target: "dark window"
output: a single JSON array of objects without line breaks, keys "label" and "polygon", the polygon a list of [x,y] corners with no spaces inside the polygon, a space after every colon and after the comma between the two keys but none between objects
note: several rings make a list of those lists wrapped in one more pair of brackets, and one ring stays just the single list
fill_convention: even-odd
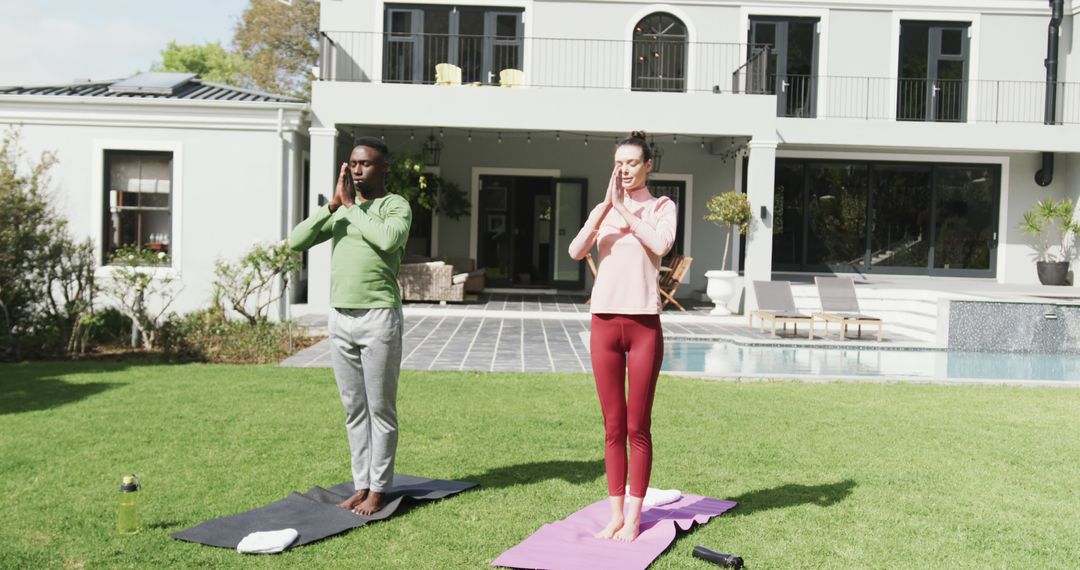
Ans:
[{"label": "dark window", "polygon": [[632,80],[631,89],[639,91],[653,91],[682,92],[686,91],[687,45],[688,36],[686,28],[682,21],[669,13],[658,12],[647,16],[638,22],[633,31],[633,43]]},{"label": "dark window", "polygon": [[522,69],[522,10],[513,8],[496,8],[457,6],[390,5],[386,9],[386,35],[384,43],[384,63],[383,80],[387,82],[422,83],[434,83],[436,65],[449,63],[460,68],[462,83],[498,84],[500,72],[505,69]]},{"label": "dark window", "polygon": [[990,277],[994,275],[1000,170],[997,166],[918,163],[855,162],[778,159],[776,163],[773,238],[773,265],[776,270],[803,271],[874,271],[896,273]]},{"label": "dark window", "polygon": [[754,47],[767,46],[769,53],[767,60],[765,76],[766,84],[758,91],[777,94],[777,116],[792,117],[815,117],[817,46],[816,19],[779,17],[751,17],[748,42]]},{"label": "dark window", "polygon": [[665,196],[672,200],[677,205],[677,223],[675,240],[670,252],[671,255],[680,255],[684,254],[684,223],[686,185],[685,181],[677,180],[649,180],[648,186],[654,196],[658,197]]},{"label": "dark window", "polygon": [[109,263],[112,256],[125,251],[146,250],[157,252],[162,264],[168,264],[172,241],[172,152],[105,151],[104,212],[103,263]]},{"label": "dark window", "polygon": [[900,58],[898,64],[897,103],[897,120],[962,122],[966,120],[966,105],[968,66],[968,24],[912,21],[901,21]]}]

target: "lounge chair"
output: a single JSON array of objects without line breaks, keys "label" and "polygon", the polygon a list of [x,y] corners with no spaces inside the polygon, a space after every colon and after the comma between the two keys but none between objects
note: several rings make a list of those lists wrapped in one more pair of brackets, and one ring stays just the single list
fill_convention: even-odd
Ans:
[{"label": "lounge chair", "polygon": [[673,255],[670,259],[670,271],[663,271],[659,277],[659,287],[662,300],[663,298],[662,311],[669,303],[673,304],[681,311],[686,312],[685,308],[674,298],[676,293],[689,271],[693,258],[689,256],[677,255]]},{"label": "lounge chair", "polygon": [[776,328],[778,323],[782,325],[785,332],[788,323],[792,323],[794,327],[794,334],[798,335],[798,323],[804,323],[808,325],[808,339],[814,339],[813,316],[800,313],[796,307],[789,282],[785,281],[754,281],[753,285],[758,309],[749,313],[749,326],[753,328],[753,320],[756,315],[760,321],[760,332],[764,332],[765,322],[769,321],[771,325],[771,337],[777,337]]},{"label": "lounge chair", "polygon": [[861,326],[866,325],[874,325],[878,326],[877,341],[881,342],[883,323],[882,319],[861,313],[855,291],[853,279],[848,277],[814,277],[823,310],[812,315],[825,321],[825,336],[828,336],[829,323],[834,322],[840,324],[840,339],[846,338],[848,327],[852,325],[857,325],[858,335],[861,339]]}]

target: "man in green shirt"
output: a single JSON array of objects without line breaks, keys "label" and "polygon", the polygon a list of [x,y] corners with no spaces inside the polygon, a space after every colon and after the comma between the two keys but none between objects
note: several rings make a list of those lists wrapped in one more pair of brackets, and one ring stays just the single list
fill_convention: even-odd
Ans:
[{"label": "man in green shirt", "polygon": [[369,515],[383,508],[385,494],[392,486],[398,434],[396,396],[402,349],[403,318],[397,276],[411,225],[411,207],[405,199],[386,190],[385,180],[389,165],[389,150],[379,138],[363,137],[353,149],[348,163],[342,164],[333,199],[295,227],[289,239],[291,249],[303,251],[332,238],[330,311],[328,325],[334,373],[345,412],[355,494],[339,505],[358,514]]}]

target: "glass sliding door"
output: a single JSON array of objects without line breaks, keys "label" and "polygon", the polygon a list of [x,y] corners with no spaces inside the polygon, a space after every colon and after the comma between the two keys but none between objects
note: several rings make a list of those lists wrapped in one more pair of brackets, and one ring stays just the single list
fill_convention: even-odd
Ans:
[{"label": "glass sliding door", "polygon": [[800,161],[791,161],[777,160],[776,165],[774,198],[773,237],[773,269],[790,270],[802,269],[804,257],[805,187],[805,164]]},{"label": "glass sliding door", "polygon": [[881,268],[893,272],[925,273],[928,267],[931,237],[932,169],[930,165],[879,164],[872,168],[870,268],[875,269]]},{"label": "glass sliding door", "polygon": [[966,121],[967,101],[968,53],[969,49],[968,24],[903,21],[901,25],[900,50],[897,91],[897,120],[961,122]]},{"label": "glass sliding door", "polygon": [[808,167],[807,205],[806,209],[807,229],[805,265],[843,271],[861,270],[865,268],[866,246],[866,230],[868,183],[868,168],[866,164],[854,163],[811,163]]},{"label": "glass sliding door", "polygon": [[933,274],[943,274],[981,276],[991,274],[995,266],[997,233],[997,214],[998,202],[997,171],[996,167],[948,166],[939,166],[935,174]]},{"label": "glass sliding door", "polygon": [[584,285],[584,265],[579,261],[572,260],[566,253],[570,244],[584,223],[587,215],[587,181],[583,179],[555,179],[554,235],[552,236],[554,260],[552,271],[552,281],[561,284],[576,288]]},{"label": "glass sliding door", "polygon": [[801,271],[868,271],[903,274],[991,277],[995,276],[1000,182],[1000,166],[978,165],[777,159],[774,196],[773,263],[774,270]]},{"label": "glass sliding door", "polygon": [[785,117],[815,117],[817,48],[816,35],[817,19],[764,17],[752,17],[750,23],[749,43],[753,45],[769,45],[769,56],[767,61],[768,93],[777,94],[777,115]]}]

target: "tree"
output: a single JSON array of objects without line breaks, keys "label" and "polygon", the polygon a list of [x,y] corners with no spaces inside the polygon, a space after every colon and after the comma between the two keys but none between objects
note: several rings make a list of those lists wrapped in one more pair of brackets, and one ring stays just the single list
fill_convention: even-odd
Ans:
[{"label": "tree", "polygon": [[78,243],[72,237],[65,221],[53,202],[49,190],[49,171],[58,160],[52,152],[44,152],[35,160],[24,161],[17,130],[5,132],[0,143],[0,327],[0,359],[49,354],[75,349],[81,335],[80,324],[92,310],[95,290],[93,244],[88,240]]},{"label": "tree", "polygon": [[243,73],[243,82],[264,91],[292,96],[306,100],[310,98],[311,67],[317,64],[318,56],[319,4],[313,0],[296,0],[288,4],[275,0],[252,0],[250,5],[244,11],[234,31],[234,51],[247,63]]},{"label": "tree", "polygon": [[220,43],[212,42],[200,45],[196,44],[182,45],[172,41],[160,52],[162,61],[153,65],[150,71],[196,73],[204,81],[238,86],[242,86],[246,64],[243,58],[236,54],[227,51]]}]

